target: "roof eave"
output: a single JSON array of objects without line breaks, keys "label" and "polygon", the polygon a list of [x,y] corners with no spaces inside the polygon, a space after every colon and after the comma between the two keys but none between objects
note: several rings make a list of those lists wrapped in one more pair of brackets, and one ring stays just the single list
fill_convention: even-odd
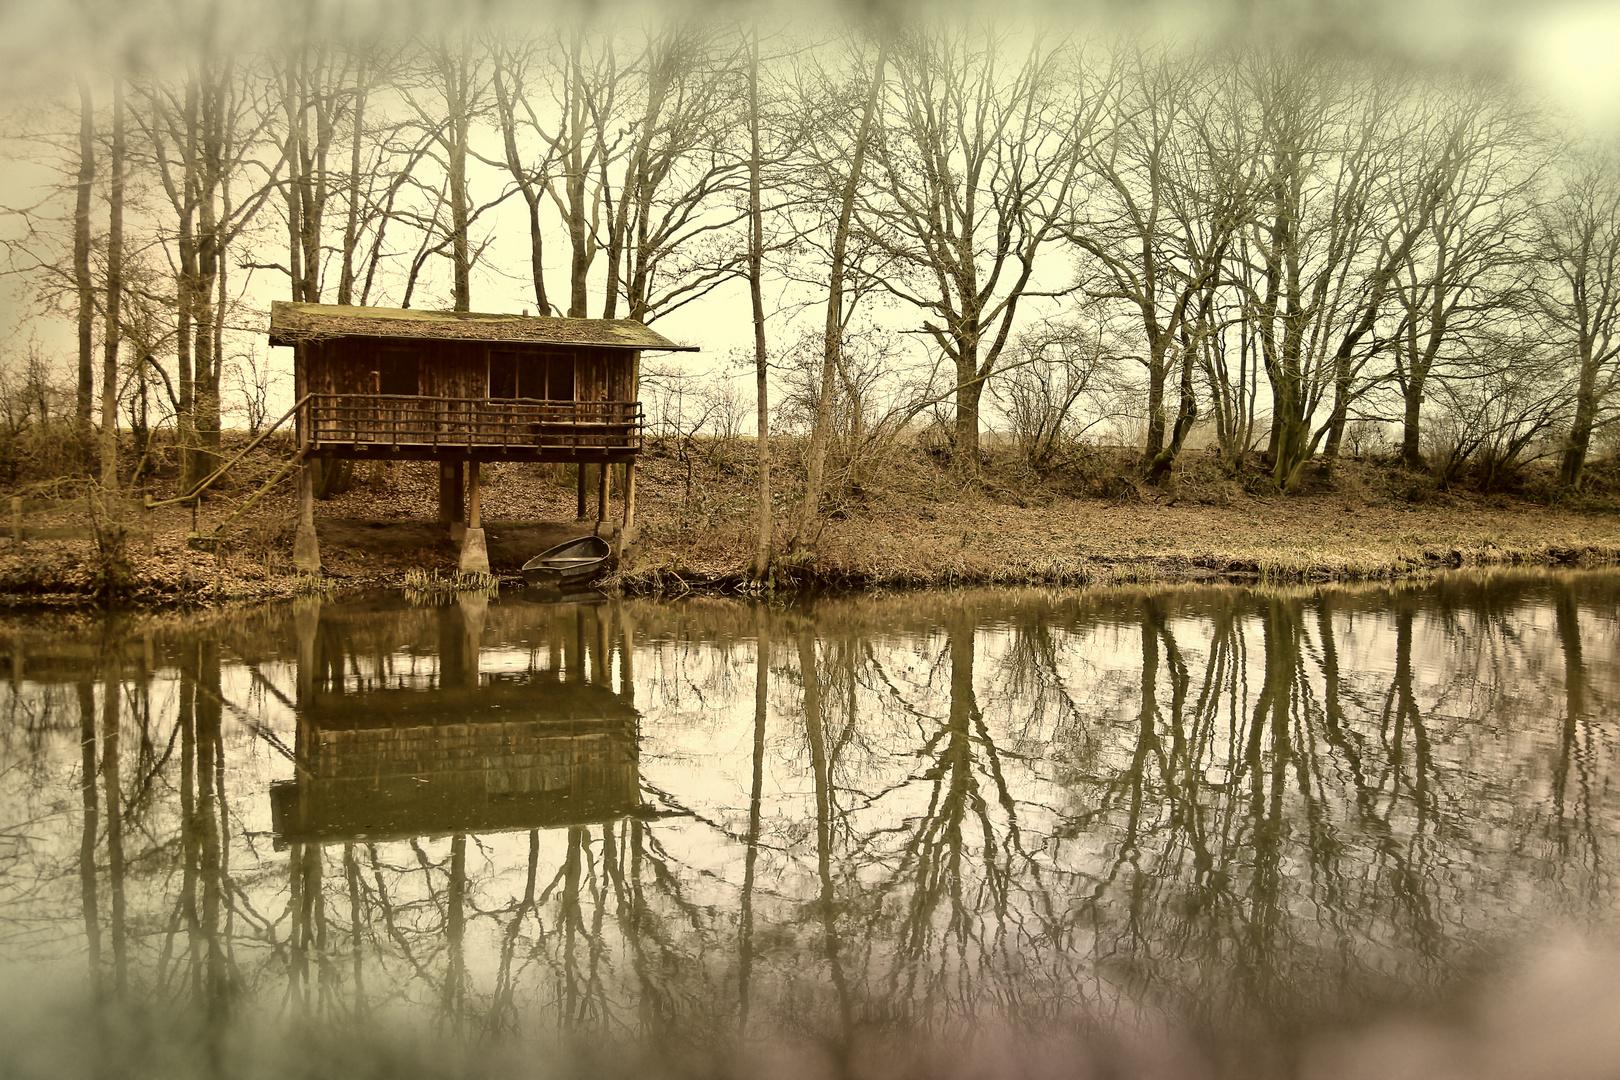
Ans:
[{"label": "roof eave", "polygon": [[538,339],[530,337],[495,337],[457,338],[405,333],[394,334],[329,332],[278,332],[272,329],[267,337],[271,347],[293,347],[306,342],[352,339],[387,340],[394,339],[427,341],[458,342],[475,345],[522,345],[603,349],[630,352],[701,352],[701,346],[677,344],[637,344]]}]

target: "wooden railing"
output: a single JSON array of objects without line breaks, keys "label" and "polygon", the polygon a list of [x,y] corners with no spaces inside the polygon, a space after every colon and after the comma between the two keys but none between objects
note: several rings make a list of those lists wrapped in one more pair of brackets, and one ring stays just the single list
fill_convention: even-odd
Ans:
[{"label": "wooden railing", "polygon": [[358,448],[497,449],[569,453],[634,452],[640,449],[643,413],[639,402],[609,401],[556,401],[533,399],[477,399],[368,394],[310,394],[302,422],[302,435],[313,450],[334,444]]}]

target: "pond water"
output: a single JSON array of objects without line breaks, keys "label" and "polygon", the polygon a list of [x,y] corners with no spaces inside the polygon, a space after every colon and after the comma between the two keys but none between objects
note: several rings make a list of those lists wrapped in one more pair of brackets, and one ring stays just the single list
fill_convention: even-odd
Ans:
[{"label": "pond water", "polygon": [[1615,762],[1620,715],[1620,573],[1447,575],[1427,584],[1344,588],[966,591],[769,605],[710,600],[539,604],[519,594],[419,606],[377,597],[165,618],[14,620],[0,630],[0,1067],[5,1076],[715,1076],[1168,1077],[1611,1076],[1620,1051]]}]

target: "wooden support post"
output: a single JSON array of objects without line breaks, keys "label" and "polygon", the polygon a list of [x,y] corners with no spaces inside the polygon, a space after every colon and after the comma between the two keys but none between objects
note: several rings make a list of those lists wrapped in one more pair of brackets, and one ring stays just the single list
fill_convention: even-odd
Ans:
[{"label": "wooden support post", "polygon": [[622,534],[622,545],[629,545],[635,541],[636,479],[636,461],[632,459],[626,463]]},{"label": "wooden support post", "polygon": [[14,496],[11,500],[11,535],[14,550],[20,550],[23,542],[23,498]]},{"label": "wooden support post", "polygon": [[588,507],[586,481],[587,463],[579,460],[576,464],[577,476],[577,508],[576,521],[585,521],[588,517]]},{"label": "wooden support post", "polygon": [[318,459],[306,459],[299,469],[299,503],[298,522],[295,533],[293,560],[294,567],[301,572],[320,573],[321,563],[313,516],[315,475]]},{"label": "wooden support post", "polygon": [[460,543],[464,532],[466,519],[464,489],[464,463],[458,459],[440,462],[440,494],[439,521],[449,526],[452,541]]},{"label": "wooden support post", "polygon": [[597,520],[599,524],[608,521],[608,507],[610,496],[610,483],[611,471],[609,463],[605,461],[599,464],[597,512]]},{"label": "wooden support post", "polygon": [[606,616],[609,609],[604,606],[593,609],[596,619],[596,651],[591,667],[591,681],[593,685],[604,687],[611,691],[612,678],[610,656],[609,628]]},{"label": "wooden support post", "polygon": [[438,521],[442,525],[448,526],[456,520],[457,516],[453,501],[454,472],[456,463],[446,460],[439,461]]},{"label": "wooden support post", "polygon": [[462,544],[458,568],[463,573],[490,573],[486,541],[481,518],[481,497],[480,464],[476,459],[467,462],[468,476],[468,525],[462,538]]},{"label": "wooden support post", "polygon": [[[295,602],[293,624],[297,655],[297,667],[295,679],[295,700],[301,711],[313,701],[316,679],[317,646],[321,601],[314,598],[303,598]],[[307,749],[301,742],[296,748],[301,751]]]},{"label": "wooden support post", "polygon": [[487,617],[488,596],[478,592],[463,592],[457,595],[457,602],[462,618],[464,631],[463,642],[464,659],[462,663],[467,686],[474,688],[479,687],[479,659],[482,637]]},{"label": "wooden support post", "polygon": [[627,704],[635,706],[635,688],[633,662],[634,638],[635,623],[634,618],[626,608],[617,608],[620,619],[619,631],[620,637],[620,678],[619,693],[625,696]]}]

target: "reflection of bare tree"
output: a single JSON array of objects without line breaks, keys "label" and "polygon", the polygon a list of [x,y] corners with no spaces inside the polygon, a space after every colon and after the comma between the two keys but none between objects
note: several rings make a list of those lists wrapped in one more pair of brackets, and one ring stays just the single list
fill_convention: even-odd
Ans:
[{"label": "reflection of bare tree", "polygon": [[1565,707],[1551,783],[1550,832],[1558,853],[1558,866],[1578,865],[1586,869],[1587,895],[1596,902],[1607,875],[1596,815],[1593,775],[1598,757],[1592,727],[1593,714],[1588,701],[1588,673],[1576,594],[1573,584],[1567,578],[1554,585],[1557,635],[1562,648]]},{"label": "reflection of bare tree", "polygon": [[819,892],[815,906],[821,925],[824,956],[837,998],[837,1017],[829,1041],[842,1073],[848,1072],[847,1056],[854,1027],[853,1008],[849,984],[844,969],[843,949],[838,925],[839,903],[832,871],[834,815],[830,760],[823,713],[822,690],[816,655],[816,644],[812,628],[806,625],[800,627],[797,637],[799,668],[802,680],[806,736],[810,752],[816,811],[816,855]]},{"label": "reflection of bare tree", "polygon": [[96,721],[93,684],[86,678],[76,684],[79,710],[81,753],[81,789],[83,816],[79,858],[82,911],[92,986],[99,995],[102,971],[99,908],[96,867],[97,834],[99,815],[96,781],[98,773],[96,761]]},{"label": "reflection of bare tree", "polygon": [[[925,764],[919,775],[929,786],[928,804],[920,816],[907,824],[909,835],[880,890],[902,905],[905,912],[895,930],[897,962],[889,977],[890,993],[940,1015],[971,1016],[982,976],[1007,966],[1005,952],[1018,946],[1009,942],[1009,890],[1013,874],[1022,862],[1016,810],[975,691],[975,628],[966,613],[958,611],[947,622],[944,660],[948,665],[949,702],[943,724],[926,734],[918,755]],[[1004,812],[998,821],[992,814],[992,802]]]},{"label": "reflection of bare tree", "polygon": [[467,837],[458,832],[451,839],[450,864],[446,893],[446,947],[448,962],[442,995],[442,1006],[451,1030],[460,1035],[466,1007],[465,927],[467,898],[466,847]]},{"label": "reflection of bare tree", "polygon": [[126,929],[125,862],[123,838],[123,805],[120,780],[121,669],[117,660],[110,658],[103,663],[102,746],[101,768],[104,800],[107,810],[108,886],[110,905],[110,930],[113,958],[114,990],[121,1000],[128,988],[128,954]]},{"label": "reflection of bare tree", "polygon": [[[1157,596],[1139,601],[1142,682],[1132,724],[1119,732],[1120,766],[1069,778],[1093,792],[1068,828],[1075,835],[1101,830],[1114,838],[1108,868],[1067,930],[1085,923],[1107,930],[1108,948],[1131,990],[1192,1005],[1204,1028],[1230,1041],[1254,1018],[1264,1018],[1266,1046],[1302,1023],[1346,1006],[1345,978],[1369,964],[1367,925],[1388,920],[1418,957],[1431,956],[1442,932],[1433,909],[1445,887],[1433,851],[1438,815],[1437,771],[1414,684],[1410,617],[1396,614],[1393,678],[1375,709],[1344,685],[1328,607],[1311,619],[1301,599],[1278,594],[1246,602],[1230,593],[1208,597],[1198,622],[1172,619]],[[1180,644],[1188,630],[1203,639],[1201,663]],[[1175,963],[1159,962],[1166,941],[1177,942]],[[1325,913],[1320,923],[1300,919],[1301,907]]]},{"label": "reflection of bare tree", "polygon": [[741,890],[738,941],[738,1039],[747,1039],[751,983],[754,958],[754,892],[758,860],[763,793],[771,650],[769,610],[758,604],[755,608],[756,628],[756,660],[750,790],[743,885]]}]

